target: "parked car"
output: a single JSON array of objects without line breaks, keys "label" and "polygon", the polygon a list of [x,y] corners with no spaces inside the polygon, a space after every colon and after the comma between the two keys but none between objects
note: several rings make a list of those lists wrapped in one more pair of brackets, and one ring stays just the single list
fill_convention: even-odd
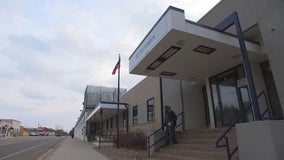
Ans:
[{"label": "parked car", "polygon": [[61,137],[59,136],[63,136],[59,133],[56,133],[56,136]]},{"label": "parked car", "polygon": [[35,132],[30,132],[29,136],[37,136],[39,135]]}]

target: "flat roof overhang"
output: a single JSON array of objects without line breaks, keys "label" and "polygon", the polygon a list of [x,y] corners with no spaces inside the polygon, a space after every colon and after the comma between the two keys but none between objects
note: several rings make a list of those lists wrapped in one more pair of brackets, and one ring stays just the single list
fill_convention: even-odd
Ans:
[{"label": "flat roof overhang", "polygon": [[[209,27],[199,25],[199,24],[185,20],[183,11],[170,7],[164,14],[144,39],[129,59],[130,73],[135,74],[158,77],[164,77],[190,81],[199,83],[200,82],[204,82],[205,79],[242,63],[242,54],[239,45],[238,38],[235,36],[227,33],[221,32]],[[266,55],[262,53],[261,48],[258,44],[247,41],[245,43],[250,61],[260,62],[266,60]],[[210,47],[208,48],[203,48],[202,51],[213,51],[207,55],[196,50],[200,46]],[[166,30],[160,25],[165,17],[167,22],[162,25],[168,25]],[[164,30],[162,34],[157,35],[157,30]],[[169,24],[169,22],[174,22],[173,24]],[[166,54],[174,54],[168,56]]]},{"label": "flat roof overhang", "polygon": [[[98,122],[102,120],[103,121],[116,115],[117,115],[117,103],[108,103],[100,102],[93,111],[88,115],[87,120],[87,121],[92,119],[93,121]],[[119,111],[120,113],[126,110],[127,108],[127,104],[121,103],[120,103],[119,107]],[[100,113],[102,110],[102,118]]]}]

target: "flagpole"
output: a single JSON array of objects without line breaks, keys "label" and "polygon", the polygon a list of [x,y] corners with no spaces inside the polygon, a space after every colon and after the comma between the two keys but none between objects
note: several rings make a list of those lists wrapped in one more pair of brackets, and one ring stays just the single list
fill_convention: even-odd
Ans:
[{"label": "flagpole", "polygon": [[[119,66],[118,71],[118,87],[117,102],[117,148],[119,148],[119,138],[120,140],[119,131],[119,110],[120,96],[120,66]],[[120,65],[120,53],[119,55],[119,65]]]}]

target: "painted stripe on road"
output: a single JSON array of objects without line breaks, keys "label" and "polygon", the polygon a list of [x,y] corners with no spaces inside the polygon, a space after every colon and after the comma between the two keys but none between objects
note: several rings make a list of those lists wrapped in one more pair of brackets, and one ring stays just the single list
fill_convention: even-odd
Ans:
[{"label": "painted stripe on road", "polygon": [[13,156],[17,155],[21,153],[32,149],[43,145],[48,143],[50,142],[44,142],[46,143],[39,144],[35,146],[33,146],[29,148],[16,152],[12,154],[6,156],[0,159],[1,160],[3,160]]}]

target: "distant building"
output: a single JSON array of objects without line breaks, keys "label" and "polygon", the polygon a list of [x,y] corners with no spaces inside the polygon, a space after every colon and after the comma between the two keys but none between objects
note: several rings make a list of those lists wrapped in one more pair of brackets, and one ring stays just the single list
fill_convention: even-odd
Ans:
[{"label": "distant building", "polygon": [[[118,94],[117,88],[112,87],[108,87],[98,86],[87,85],[84,96],[83,108],[74,128],[74,136],[83,140],[87,140],[87,136],[90,140],[91,137],[95,135],[96,130],[100,127],[97,122],[96,119],[98,120],[101,109],[105,107],[104,105],[107,103],[113,103],[117,102],[117,98]],[[115,114],[113,113],[116,108],[115,104],[112,105],[110,104],[113,108],[109,108],[109,105],[108,108],[114,116]],[[125,94],[127,90],[122,88],[120,90],[120,96],[124,95]]]},{"label": "distant building", "polygon": [[0,136],[16,136],[20,134],[20,130],[21,122],[17,120],[11,119],[0,119]]}]

